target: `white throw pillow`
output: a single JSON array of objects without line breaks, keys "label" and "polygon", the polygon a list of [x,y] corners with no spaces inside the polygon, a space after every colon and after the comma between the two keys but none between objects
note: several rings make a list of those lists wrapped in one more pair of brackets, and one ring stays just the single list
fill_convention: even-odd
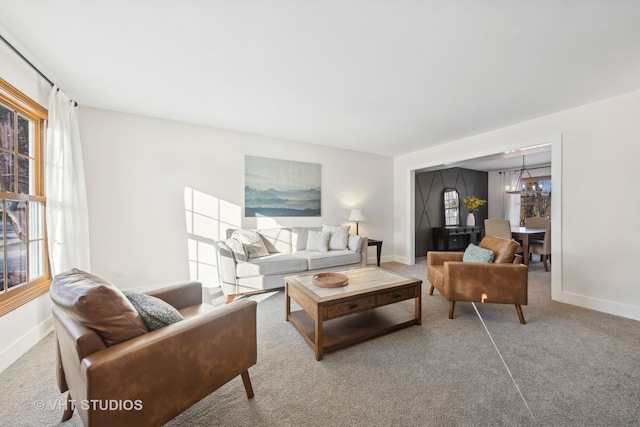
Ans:
[{"label": "white throw pillow", "polygon": [[328,252],[329,248],[329,242],[331,234],[332,233],[309,230],[308,235],[306,249],[307,251],[311,251]]},{"label": "white throw pillow", "polygon": [[333,226],[323,225],[322,230],[324,232],[328,232],[331,234],[329,242],[329,249],[334,250],[346,250],[347,248],[349,236],[350,225],[342,226]]},{"label": "white throw pillow", "polygon": [[244,245],[249,258],[255,258],[263,256],[269,255],[269,253],[259,233],[252,231],[238,229],[233,232],[231,238],[235,239],[239,241]]}]

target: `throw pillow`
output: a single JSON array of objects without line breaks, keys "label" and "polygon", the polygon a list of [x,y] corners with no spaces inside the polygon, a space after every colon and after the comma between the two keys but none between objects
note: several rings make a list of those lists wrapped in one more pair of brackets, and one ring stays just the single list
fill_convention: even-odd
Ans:
[{"label": "throw pillow", "polygon": [[146,326],[135,308],[129,301],[120,289],[114,285],[91,274],[78,269],[74,269],[56,275],[50,287],[50,296],[56,306],[72,319],[88,328],[93,329],[103,340],[106,346],[110,346],[130,339],[148,332]]},{"label": "throw pillow", "polygon": [[122,292],[136,309],[141,317],[148,330],[152,331],[177,322],[184,319],[177,309],[159,298],[149,295],[126,291]]},{"label": "throw pillow", "polygon": [[349,235],[348,248],[350,250],[356,252],[360,252],[362,247],[362,244],[364,239],[357,235]]},{"label": "throw pillow", "polygon": [[329,248],[330,233],[317,231],[309,230],[308,235],[306,250],[311,251],[328,252]]},{"label": "throw pillow", "polygon": [[329,249],[332,250],[343,250],[347,249],[348,243],[350,226],[334,226],[322,225],[322,232],[330,232]]},{"label": "throw pillow", "polygon": [[253,231],[243,230],[239,229],[234,231],[231,238],[235,239],[239,241],[244,245],[249,258],[255,258],[270,255],[263,241],[261,236],[257,232]]},{"label": "throw pillow", "polygon": [[225,240],[225,243],[232,251],[237,262],[246,262],[248,259],[248,255],[246,247],[239,240],[232,238]]},{"label": "throw pillow", "polygon": [[464,253],[463,258],[463,262],[482,263],[489,263],[493,262],[494,256],[494,251],[482,248],[471,243],[467,248]]}]

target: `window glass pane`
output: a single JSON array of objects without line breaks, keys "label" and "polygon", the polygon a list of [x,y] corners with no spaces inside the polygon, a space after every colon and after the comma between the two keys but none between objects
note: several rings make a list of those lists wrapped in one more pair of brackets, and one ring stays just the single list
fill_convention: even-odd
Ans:
[{"label": "window glass pane", "polygon": [[27,259],[27,244],[16,244],[14,245],[10,245],[6,247],[7,255],[7,276],[8,288],[10,288],[25,283],[27,279],[26,275]]},{"label": "window glass pane", "polygon": [[20,241],[27,241],[26,212],[26,202],[23,201],[5,200],[6,214],[6,232],[7,244],[11,244]]},{"label": "window glass pane", "polygon": [[15,188],[14,183],[15,179],[14,170],[14,154],[10,152],[0,151],[0,191],[9,192],[15,192]]},{"label": "window glass pane", "polygon": [[32,165],[31,159],[22,156],[18,156],[18,192],[22,194],[33,194],[33,187],[32,183],[34,180],[32,179],[31,172],[33,170]]},{"label": "window glass pane", "polygon": [[44,275],[44,241],[29,242],[29,280],[34,280],[39,278]]},{"label": "window glass pane", "polygon": [[29,155],[32,151],[33,125],[31,121],[24,117],[18,115],[18,151],[20,154]]},{"label": "window glass pane", "polygon": [[0,245],[4,245],[4,233],[5,228],[4,207],[4,200],[0,198]]},{"label": "window glass pane", "polygon": [[5,273],[4,250],[4,246],[0,246],[0,289],[3,293],[5,290]]},{"label": "window glass pane", "polygon": [[13,150],[14,142],[14,125],[15,115],[13,111],[4,106],[5,105],[0,104],[0,148],[7,150]]},{"label": "window glass pane", "polygon": [[39,202],[29,202],[28,206],[29,208],[29,237],[31,240],[42,239],[44,238],[44,204]]}]

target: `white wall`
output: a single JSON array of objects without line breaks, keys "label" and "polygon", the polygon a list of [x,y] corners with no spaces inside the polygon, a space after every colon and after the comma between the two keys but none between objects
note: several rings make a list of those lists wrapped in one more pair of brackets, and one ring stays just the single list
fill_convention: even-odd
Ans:
[{"label": "white wall", "polygon": [[[213,282],[215,257],[211,247],[212,240],[222,236],[228,225],[255,228],[275,226],[346,224],[350,208],[358,206],[365,210],[369,220],[360,224],[360,234],[383,240],[383,259],[393,260],[393,158],[293,142],[253,135],[87,108],[80,108],[80,128],[83,145],[89,205],[92,271],[124,288],[140,288],[190,279],[190,264],[204,267],[199,278],[208,283]],[[244,155],[299,161],[322,164],[322,217],[260,219],[243,217],[244,179]],[[195,230],[188,234],[185,216],[185,188],[196,190]],[[188,240],[199,249],[200,259],[194,262],[194,250],[189,251]],[[374,262],[376,248],[370,247],[370,262]]]},{"label": "white wall", "polygon": [[[0,372],[23,354],[49,332],[52,328],[51,319],[51,301],[47,293],[1,317],[0,318]],[[35,101],[46,108],[48,107],[48,98],[51,86],[4,44],[0,41],[0,77],[15,87]]]},{"label": "white wall", "polygon": [[561,301],[640,320],[640,247],[637,243],[634,226],[639,220],[640,204],[634,185],[637,180],[637,160],[640,156],[640,119],[640,91],[623,95],[493,131],[397,157],[394,165],[396,243],[394,251],[398,260],[411,262],[412,242],[398,237],[412,235],[412,171],[422,167],[492,154],[545,141],[548,134],[561,143],[554,143],[552,159],[561,158],[561,165],[552,164],[555,193],[557,180],[561,178],[561,206],[553,202],[553,215],[560,206],[561,214],[552,225],[554,234],[554,251],[557,240],[554,233],[561,233],[561,252],[552,254],[554,262],[552,270],[561,265],[560,277],[553,276],[554,286],[559,287],[553,297]]}]

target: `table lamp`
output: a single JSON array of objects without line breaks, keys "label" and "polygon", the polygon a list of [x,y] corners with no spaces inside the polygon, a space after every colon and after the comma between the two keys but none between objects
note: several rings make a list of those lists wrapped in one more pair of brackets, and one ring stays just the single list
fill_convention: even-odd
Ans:
[{"label": "table lamp", "polygon": [[360,234],[359,233],[359,222],[362,221],[366,221],[366,217],[361,209],[352,209],[349,216],[348,220],[356,222],[356,235]]}]

